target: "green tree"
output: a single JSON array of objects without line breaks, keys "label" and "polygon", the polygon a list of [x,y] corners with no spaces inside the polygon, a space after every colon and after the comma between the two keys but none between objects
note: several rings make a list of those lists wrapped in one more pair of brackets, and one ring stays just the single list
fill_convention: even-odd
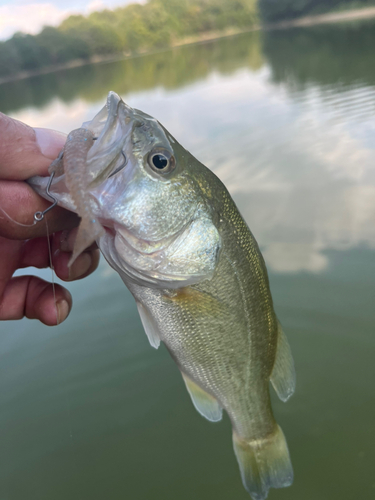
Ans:
[{"label": "green tree", "polygon": [[17,52],[20,66],[20,70],[33,70],[42,67],[44,64],[45,60],[43,59],[43,55],[35,37],[31,35],[21,33],[17,33],[8,41],[13,47],[16,52]]},{"label": "green tree", "polygon": [[44,61],[45,65],[51,65],[64,63],[74,59],[87,59],[90,55],[90,48],[87,42],[74,34],[68,34],[58,29],[51,27],[45,27],[40,34],[35,37],[37,43],[40,48]]},{"label": "green tree", "polygon": [[0,77],[5,77],[10,75],[15,74],[21,70],[21,61],[17,51],[14,45],[9,41],[4,42],[0,42]]},{"label": "green tree", "polygon": [[84,46],[88,48],[89,55],[99,55],[117,53],[122,49],[121,39],[113,29],[111,24],[95,16],[94,19],[86,18],[82,16],[71,16],[60,25],[59,30],[67,36],[81,41]]},{"label": "green tree", "polygon": [[232,27],[241,28],[252,27],[257,21],[257,0],[150,0],[144,4],[131,4],[113,11],[107,10],[92,13],[87,17],[80,15],[74,15],[63,21],[58,28],[46,27],[38,35],[34,36],[18,33],[5,45],[0,45],[0,75],[9,75],[25,70],[37,70],[42,67],[61,64],[77,59],[88,59],[94,56],[141,53],[169,46],[182,38],[211,30],[221,30]]}]

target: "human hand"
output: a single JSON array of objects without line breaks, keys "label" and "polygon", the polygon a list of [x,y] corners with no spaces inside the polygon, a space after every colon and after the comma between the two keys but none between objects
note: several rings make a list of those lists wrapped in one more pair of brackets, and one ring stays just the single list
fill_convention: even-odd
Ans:
[{"label": "human hand", "polygon": [[79,218],[74,214],[57,206],[45,215],[45,220],[34,225],[33,216],[35,212],[44,210],[51,204],[35,193],[25,180],[35,175],[48,175],[48,166],[58,155],[65,143],[66,135],[47,129],[34,129],[20,122],[0,113],[0,320],[10,320],[23,318],[38,319],[46,325],[55,325],[65,320],[71,310],[72,302],[70,293],[60,285],[55,284],[55,297],[51,284],[35,276],[25,276],[13,277],[14,272],[19,269],[31,266],[38,268],[44,268],[50,265],[48,242],[48,233],[51,247],[52,264],[58,277],[65,281],[84,278],[97,268],[99,260],[99,252],[94,245],[81,254],[69,270],[67,264],[70,258],[76,233],[75,227],[79,224]]}]

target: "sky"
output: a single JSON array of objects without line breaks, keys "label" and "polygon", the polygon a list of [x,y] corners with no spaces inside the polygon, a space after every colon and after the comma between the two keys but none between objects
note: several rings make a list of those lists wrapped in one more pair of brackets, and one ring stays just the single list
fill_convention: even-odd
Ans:
[{"label": "sky", "polygon": [[114,8],[128,4],[137,2],[141,3],[140,0],[50,0],[46,1],[42,0],[0,0],[0,40],[4,40],[11,37],[15,32],[20,31],[27,33],[34,34],[38,33],[44,25],[55,26],[59,24],[65,18],[72,14],[88,14],[93,11],[108,8]]}]

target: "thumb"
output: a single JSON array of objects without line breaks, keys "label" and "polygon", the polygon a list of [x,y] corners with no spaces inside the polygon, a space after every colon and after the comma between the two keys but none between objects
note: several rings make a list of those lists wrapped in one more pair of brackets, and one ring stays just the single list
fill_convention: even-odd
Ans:
[{"label": "thumb", "polygon": [[66,142],[66,136],[59,132],[50,129],[38,128],[34,129],[19,121],[0,113],[0,179],[11,180],[25,180],[34,175],[48,175],[47,169],[52,160],[56,158]]}]

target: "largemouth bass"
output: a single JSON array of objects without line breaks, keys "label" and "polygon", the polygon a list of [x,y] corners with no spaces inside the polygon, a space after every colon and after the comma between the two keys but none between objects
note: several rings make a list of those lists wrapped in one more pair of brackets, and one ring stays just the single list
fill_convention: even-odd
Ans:
[{"label": "largemouth bass", "polygon": [[[94,119],[71,133],[60,157],[50,168],[55,174],[50,190],[62,206],[82,216],[74,257],[95,239],[106,260],[120,275],[134,297],[145,331],[152,346],[156,348],[163,341],[180,370],[195,408],[210,421],[221,420],[223,408],[232,422],[234,450],[240,467],[243,484],[254,500],[265,500],[269,489],[289,486],[293,479],[293,471],[285,438],[272,413],[269,391],[270,381],[281,400],[286,401],[295,389],[294,365],[289,345],[274,312],[265,263],[255,240],[224,185],[214,174],[183,148],[159,122],[150,116],[125,104],[115,93],[110,92],[105,106]],[[29,183],[45,197],[46,178],[32,178]]]}]

